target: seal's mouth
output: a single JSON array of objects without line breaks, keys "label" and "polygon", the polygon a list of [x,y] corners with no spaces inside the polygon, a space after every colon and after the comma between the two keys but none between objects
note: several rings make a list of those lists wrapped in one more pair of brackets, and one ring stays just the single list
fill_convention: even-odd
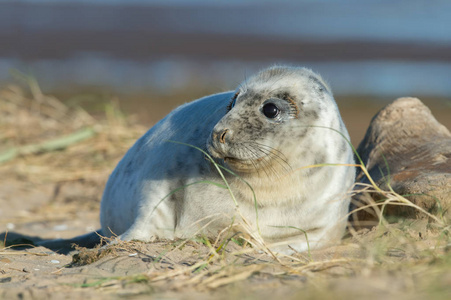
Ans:
[{"label": "seal's mouth", "polygon": [[214,147],[216,146],[208,143],[207,150],[208,152],[214,160],[218,163],[223,162],[225,166],[235,171],[249,173],[258,171],[262,167],[268,166],[269,160],[271,160],[271,153],[273,152],[264,153],[264,155],[256,157],[256,156],[249,155],[249,157],[237,157],[231,154],[230,149],[226,149],[230,151],[226,151],[220,147]]},{"label": "seal's mouth", "polygon": [[248,160],[240,159],[232,157],[225,157],[223,158],[224,162],[235,162],[246,163],[246,162],[250,164],[250,163],[255,162],[259,162],[264,160],[266,156],[265,157],[255,158],[257,159]]},{"label": "seal's mouth", "polygon": [[261,163],[263,162],[266,157],[262,157],[250,159],[242,159],[234,157],[230,157],[228,156],[223,158],[224,163],[229,167],[234,170],[240,172],[248,173],[255,172],[261,167]]}]

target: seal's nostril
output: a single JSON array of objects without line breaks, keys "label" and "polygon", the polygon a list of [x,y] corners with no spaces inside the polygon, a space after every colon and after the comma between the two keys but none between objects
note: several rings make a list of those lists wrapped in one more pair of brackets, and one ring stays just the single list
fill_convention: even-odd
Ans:
[{"label": "seal's nostril", "polygon": [[225,143],[225,136],[228,131],[228,129],[226,129],[222,131],[220,135],[219,141],[221,142],[219,143]]}]

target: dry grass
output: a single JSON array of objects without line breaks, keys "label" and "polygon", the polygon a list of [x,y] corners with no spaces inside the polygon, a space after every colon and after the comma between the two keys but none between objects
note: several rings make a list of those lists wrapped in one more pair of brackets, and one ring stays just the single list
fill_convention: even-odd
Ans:
[{"label": "dry grass", "polygon": [[[55,273],[56,287],[49,284],[51,292],[68,290],[75,295],[82,289],[93,297],[112,293],[123,296],[156,294],[164,297],[189,298],[258,298],[272,296],[315,299],[360,297],[371,298],[431,298],[444,299],[451,296],[451,244],[449,220],[423,212],[428,218],[420,220],[400,219],[390,223],[383,218],[383,210],[386,205],[414,205],[393,191],[382,191],[375,186],[365,186],[367,191],[380,194],[384,201],[367,203],[380,220],[375,226],[364,229],[350,228],[341,245],[325,249],[285,256],[272,254],[262,240],[252,235],[235,236],[224,230],[215,241],[200,237],[174,241],[159,241],[149,244],[134,242],[119,242],[102,249],[81,249],[71,264]],[[10,85],[0,90],[0,157],[10,149],[33,145],[66,137],[80,130],[89,129],[96,134],[56,148],[20,153],[11,159],[0,164],[0,177],[9,182],[15,181],[33,185],[53,184],[55,196],[52,201],[61,202],[57,207],[54,202],[42,207],[36,214],[55,219],[56,210],[66,218],[76,218],[79,209],[97,210],[103,182],[124,153],[146,129],[134,122],[132,118],[123,116],[113,100],[106,106],[104,114],[95,118],[79,107],[69,107],[53,97],[43,95],[35,81],[30,78],[25,78],[29,88],[28,92],[18,86]],[[67,182],[77,182],[84,193],[90,195],[73,205],[67,204],[67,194],[57,197],[62,185]],[[14,255],[8,250],[4,249],[0,255]],[[19,220],[30,220],[29,215]],[[27,286],[25,282],[18,288]]]},{"label": "dry grass", "polygon": [[[84,179],[105,175],[105,165],[110,165],[114,160],[118,160],[124,153],[146,129],[139,125],[130,118],[126,119],[120,111],[114,99],[105,105],[104,114],[97,120],[80,107],[68,107],[56,98],[42,94],[33,80],[29,78],[30,93],[25,93],[23,89],[15,85],[9,85],[0,91],[0,159],[8,150],[58,140],[84,130],[93,130],[95,137],[87,136],[87,140],[65,145],[49,150],[44,149],[33,153],[24,153],[12,162],[4,162],[1,166],[3,170],[14,171],[11,173],[27,180],[41,180],[58,181]],[[35,174],[40,174],[38,179]]]}]

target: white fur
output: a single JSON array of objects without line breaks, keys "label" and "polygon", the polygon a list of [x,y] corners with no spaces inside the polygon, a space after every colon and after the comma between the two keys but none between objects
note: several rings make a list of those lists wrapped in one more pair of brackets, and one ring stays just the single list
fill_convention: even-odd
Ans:
[{"label": "white fur", "polygon": [[[353,164],[352,150],[338,133],[326,128],[308,127],[308,132],[301,138],[297,138],[297,131],[310,126],[322,126],[334,128],[349,138],[329,89],[319,76],[307,69],[275,67],[261,72],[241,85],[235,107],[227,115],[225,108],[235,92],[227,92],[205,97],[179,107],[154,126],[129,150],[113,172],[106,186],[101,205],[101,222],[103,235],[118,235],[123,240],[135,240],[150,241],[157,238],[189,237],[196,233],[214,236],[225,227],[240,220],[228,190],[209,183],[197,183],[171,193],[180,187],[204,180],[224,184],[215,167],[206,160],[202,152],[191,147],[171,142],[176,141],[192,145],[208,151],[215,157],[215,150],[210,141],[212,132],[220,127],[227,126],[233,128],[240,125],[240,113],[247,109],[245,96],[247,91],[256,91],[263,95],[262,102],[271,97],[270,92],[283,89],[302,98],[302,109],[317,109],[318,117],[314,122],[305,124],[307,118],[288,119],[276,125],[279,132],[288,132],[291,138],[278,139],[279,135],[259,138],[258,142],[267,144],[281,152],[292,170],[288,172],[280,162],[270,160],[265,170],[237,173],[250,184],[255,192],[258,204],[258,223],[263,239],[269,243],[280,243],[274,249],[281,252],[304,251],[308,248],[303,232],[307,232],[311,249],[339,241],[344,232],[350,196],[349,191],[354,180],[355,171],[353,167],[337,166],[324,166],[317,172],[301,168],[318,163],[314,160],[324,156],[326,163]],[[241,180],[225,172],[232,191],[237,197],[240,212],[250,222],[252,232],[257,233],[256,212],[251,189]],[[266,122],[265,117],[253,112],[256,119]],[[326,89],[319,93],[318,87],[321,83]],[[272,75],[274,69],[280,70]],[[312,75],[318,82],[312,81]],[[224,165],[233,169],[233,165]]]}]

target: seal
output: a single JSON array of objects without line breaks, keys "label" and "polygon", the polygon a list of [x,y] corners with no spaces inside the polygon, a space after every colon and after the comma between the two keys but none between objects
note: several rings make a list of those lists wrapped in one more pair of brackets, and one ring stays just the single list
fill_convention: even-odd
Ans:
[{"label": "seal", "polygon": [[211,95],[180,106],[155,125],[130,148],[109,178],[101,202],[100,222],[105,236],[117,236],[122,240],[152,241],[156,238],[184,238],[199,234],[213,237],[226,227],[243,217],[248,225],[247,230],[259,234],[274,251],[287,253],[316,248],[339,241],[345,230],[351,189],[355,176],[355,168],[345,164],[353,164],[353,153],[348,141],[349,137],[330,89],[320,76],[305,68],[276,66],[261,71],[244,82],[234,91]]}]

